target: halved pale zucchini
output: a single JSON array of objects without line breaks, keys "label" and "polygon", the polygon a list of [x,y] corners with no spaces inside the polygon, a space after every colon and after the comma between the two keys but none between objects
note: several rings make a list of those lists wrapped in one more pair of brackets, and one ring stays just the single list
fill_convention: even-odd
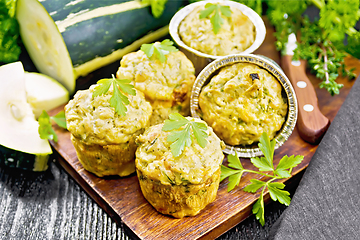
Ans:
[{"label": "halved pale zucchini", "polygon": [[20,26],[20,34],[27,51],[36,67],[40,72],[52,77],[61,83],[72,93],[75,89],[75,85],[76,81],[73,67],[71,59],[64,41],[58,29],[53,20],[41,3],[36,0],[18,0],[17,3],[16,16]]},{"label": "halved pale zucchini", "polygon": [[31,106],[36,118],[39,117],[43,110],[48,111],[57,107],[69,101],[69,93],[59,82],[48,76],[40,73],[30,72],[25,72],[25,87],[27,95],[27,101]]},{"label": "halved pale zucchini", "polygon": [[[34,114],[30,105],[27,101],[25,87],[24,71],[21,61],[9,64],[0,67],[0,110],[1,114],[0,121],[0,144],[3,148],[0,149],[0,162],[11,162],[13,158],[9,154],[10,150],[16,151],[27,154],[34,155],[32,169],[45,169],[34,166],[47,164],[47,156],[53,152],[48,141],[40,138],[38,131],[39,125],[35,118]],[[23,159],[29,159],[28,157]]]}]

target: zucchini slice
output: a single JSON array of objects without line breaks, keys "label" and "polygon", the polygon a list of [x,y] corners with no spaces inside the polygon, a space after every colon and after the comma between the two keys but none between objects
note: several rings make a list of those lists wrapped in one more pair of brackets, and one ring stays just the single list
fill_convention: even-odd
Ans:
[{"label": "zucchini slice", "polygon": [[43,165],[47,160],[46,156],[52,153],[52,150],[48,141],[48,140],[41,139],[38,132],[39,124],[36,120],[30,104],[27,102],[26,98],[24,70],[21,61],[9,64],[0,67],[0,110],[1,114],[0,123],[0,144],[2,147],[0,153],[3,162],[8,162],[12,159],[19,161],[19,159],[14,159],[11,154],[18,152],[20,152],[15,154],[21,154],[25,153],[24,159],[30,159],[25,156],[34,155],[31,161],[33,161],[32,169],[44,169],[41,167],[35,167],[35,165]]}]

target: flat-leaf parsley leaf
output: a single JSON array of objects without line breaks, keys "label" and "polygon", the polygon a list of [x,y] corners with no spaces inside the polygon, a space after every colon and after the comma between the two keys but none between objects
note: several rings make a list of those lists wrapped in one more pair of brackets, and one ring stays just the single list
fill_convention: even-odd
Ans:
[{"label": "flat-leaf parsley leaf", "polygon": [[155,18],[159,18],[163,14],[165,7],[166,4],[168,0],[143,0],[141,1],[145,4],[150,4],[152,13]]},{"label": "flat-leaf parsley leaf", "polygon": [[115,108],[115,112],[119,115],[121,116],[125,116],[127,110],[125,105],[129,105],[129,101],[127,97],[122,93],[126,93],[132,95],[136,95],[136,92],[133,85],[130,84],[132,80],[124,79],[118,79],[114,77],[114,74],[111,79],[102,79],[97,82],[97,86],[95,88],[92,96],[95,97],[105,94],[108,92],[111,86],[113,87],[113,93],[111,98],[110,99],[110,106]]},{"label": "flat-leaf parsley leaf", "polygon": [[[169,146],[174,157],[177,157],[181,155],[186,146],[189,147],[191,146],[193,138],[194,137],[199,145],[203,148],[207,145],[207,137],[208,137],[206,124],[192,120],[187,119],[178,113],[172,113],[169,115],[169,119],[165,120],[162,130],[172,132],[167,136],[167,141],[173,143]],[[193,133],[193,137],[192,136],[191,132]]]},{"label": "flat-leaf parsley leaf", "polygon": [[53,140],[57,143],[58,139],[57,135],[52,127],[51,122],[52,121],[53,121],[59,126],[65,129],[67,128],[66,126],[66,122],[65,115],[64,111],[60,111],[59,113],[54,116],[49,116],[45,110],[44,109],[42,113],[39,117],[38,120],[39,126],[38,131],[41,139],[46,139]]},{"label": "flat-leaf parsley leaf", "polygon": [[163,63],[166,61],[166,55],[170,53],[171,52],[175,52],[179,50],[174,46],[173,45],[174,43],[168,39],[166,39],[161,42],[157,42],[150,44],[142,44],[141,48],[140,49],[146,54],[148,58],[150,58],[154,57],[158,59]]},{"label": "flat-leaf parsley leaf", "polygon": [[289,205],[291,200],[289,196],[289,191],[283,190],[285,186],[283,183],[273,181],[290,177],[293,168],[300,164],[304,157],[302,156],[284,156],[279,162],[276,168],[274,169],[273,160],[275,144],[275,140],[270,141],[268,135],[264,132],[261,137],[258,145],[265,157],[255,157],[251,158],[252,164],[260,170],[258,171],[244,169],[237,155],[228,155],[228,167],[221,165],[221,181],[229,176],[228,191],[230,191],[236,187],[240,182],[242,174],[246,172],[262,175],[270,179],[266,181],[262,181],[257,179],[251,179],[249,184],[243,190],[246,192],[254,193],[261,189],[261,193],[259,198],[253,206],[252,212],[263,226],[265,224],[264,211],[264,193],[266,188],[268,189],[271,199],[275,201],[278,201],[282,204]]},{"label": "flat-leaf parsley leaf", "polygon": [[213,31],[216,35],[217,34],[221,28],[221,26],[224,22],[224,20],[221,15],[225,16],[226,17],[231,17],[231,13],[232,13],[229,6],[226,6],[218,4],[207,3],[204,10],[200,11],[200,19],[204,19],[205,18],[210,17],[210,21],[213,27]]}]

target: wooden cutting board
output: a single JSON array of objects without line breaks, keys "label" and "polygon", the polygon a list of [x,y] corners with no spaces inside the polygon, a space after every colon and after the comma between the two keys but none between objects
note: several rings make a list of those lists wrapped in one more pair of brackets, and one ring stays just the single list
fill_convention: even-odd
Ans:
[{"label": "wooden cutting board", "polygon": [[[265,179],[262,177],[254,174],[244,173],[240,185],[231,192],[227,192],[227,179],[220,184],[216,200],[205,208],[201,213],[194,217],[188,217],[181,219],[176,219],[158,213],[143,197],[135,174],[123,178],[117,177],[99,178],[83,169],[77,158],[75,150],[70,140],[70,132],[56,127],[54,128],[59,138],[58,143],[50,142],[59,155],[59,162],[64,168],[93,199],[119,224],[125,223],[140,239],[213,239],[219,236],[249,216],[253,205],[259,197],[259,193],[253,194],[242,191],[252,178]],[[289,139],[274,154],[274,166],[278,163],[283,155],[304,155],[304,160],[300,165],[293,169],[293,178],[303,171],[309,164],[317,146],[307,143],[300,138],[296,128]],[[313,76],[309,74],[309,78],[314,85],[318,96],[320,110],[332,121],[349,92],[354,82],[340,77],[337,81],[345,85],[338,95],[333,97],[325,90],[318,87],[320,81]],[[254,53],[267,56],[280,63],[279,55],[275,48],[272,28],[267,28],[268,32],[264,44]],[[360,74],[359,60],[349,57],[346,61],[349,68],[356,68],[355,74]],[[245,169],[253,167],[249,159],[240,159]],[[62,106],[48,113],[52,116],[64,108]],[[269,193],[264,199],[269,202]],[[108,72],[109,76],[115,72]],[[99,79],[93,79],[94,83]],[[91,77],[87,76],[86,81]]]}]

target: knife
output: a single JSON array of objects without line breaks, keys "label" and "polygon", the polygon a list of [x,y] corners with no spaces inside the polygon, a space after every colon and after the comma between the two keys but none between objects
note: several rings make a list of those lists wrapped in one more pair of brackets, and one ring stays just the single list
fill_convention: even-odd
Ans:
[{"label": "knife", "polygon": [[288,41],[285,47],[285,54],[281,58],[281,65],[285,73],[288,77],[294,88],[298,103],[298,116],[297,127],[300,137],[305,141],[312,144],[318,144],[327,130],[330,124],[330,120],[325,116],[322,113],[319,108],[317,96],[313,86],[306,74],[306,60],[293,61],[292,58],[295,50],[297,46],[296,41],[296,35],[292,33],[288,36]]}]

